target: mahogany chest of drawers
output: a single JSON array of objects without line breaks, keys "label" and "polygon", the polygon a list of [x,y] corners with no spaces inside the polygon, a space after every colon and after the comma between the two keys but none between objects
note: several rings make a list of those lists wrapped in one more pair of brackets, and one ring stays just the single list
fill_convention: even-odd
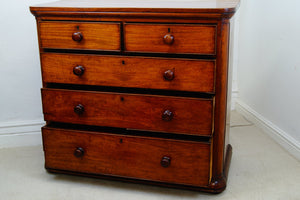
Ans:
[{"label": "mahogany chest of drawers", "polygon": [[45,167],[49,172],[74,174],[154,184],[164,186],[218,193],[225,189],[232,149],[227,140],[228,134],[226,122],[230,99],[230,70],[228,66],[229,29],[230,19],[239,4],[238,0],[216,0],[199,1],[113,0],[109,1],[99,0],[88,1],[64,0],[58,2],[34,6],[29,9],[35,15],[37,22],[43,85],[42,91],[43,111],[46,124],[42,129],[45,163]]}]

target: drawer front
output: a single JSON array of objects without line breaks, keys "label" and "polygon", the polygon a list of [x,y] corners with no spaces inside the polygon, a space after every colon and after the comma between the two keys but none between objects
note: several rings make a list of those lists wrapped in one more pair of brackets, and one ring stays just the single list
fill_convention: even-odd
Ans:
[{"label": "drawer front", "polygon": [[175,90],[201,92],[214,92],[214,85],[215,65],[215,61],[203,61],[187,59],[165,59],[155,58],[133,57],[106,56],[94,55],[86,55],[45,53],[41,55],[43,75],[43,81],[47,83],[62,83],[71,84],[90,85],[143,88],[160,89]]},{"label": "drawer front", "polygon": [[42,89],[42,96],[44,117],[46,121],[55,121],[60,122],[81,124],[105,126],[154,131],[196,135],[202,135],[209,136],[212,132],[212,123],[213,99],[180,98],[148,95],[140,95],[94,92],[51,89]]},{"label": "drawer front", "polygon": [[118,176],[163,182],[200,186],[204,186],[209,183],[210,173],[210,144],[197,142],[170,140],[166,139],[131,136],[116,135],[103,133],[87,132],[48,128],[43,128],[43,141],[45,153],[45,164],[46,168],[75,171],[76,172]]},{"label": "drawer front", "polygon": [[216,25],[179,25],[167,24],[163,25],[153,24],[129,24],[129,23],[125,25],[125,50],[131,52],[146,52],[167,53],[190,54],[201,54],[212,55],[216,54]]},{"label": "drawer front", "polygon": [[41,48],[70,49],[74,49],[97,50],[105,50],[120,51],[120,23],[100,23],[78,22],[39,22],[39,28],[40,40]]}]

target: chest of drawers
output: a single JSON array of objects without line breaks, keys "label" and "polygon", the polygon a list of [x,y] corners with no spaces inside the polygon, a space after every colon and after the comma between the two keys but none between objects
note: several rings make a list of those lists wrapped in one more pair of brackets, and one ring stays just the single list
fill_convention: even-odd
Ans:
[{"label": "chest of drawers", "polygon": [[116,0],[108,1],[96,0],[90,1],[62,0],[62,1],[30,7],[31,12],[36,16],[38,33],[43,84],[42,95],[44,118],[47,124],[42,129],[43,143],[46,169],[51,172],[72,174],[154,184],[164,186],[218,193],[225,190],[232,149],[227,139],[228,135],[226,122],[230,99],[230,70],[228,66],[229,28],[230,19],[239,4],[238,0],[179,1],[157,0],[128,1]]}]

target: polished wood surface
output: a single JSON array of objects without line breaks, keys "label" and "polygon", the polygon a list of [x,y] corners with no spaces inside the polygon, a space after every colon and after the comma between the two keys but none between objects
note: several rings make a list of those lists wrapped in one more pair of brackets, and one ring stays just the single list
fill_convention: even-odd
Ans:
[{"label": "polished wood surface", "polygon": [[140,11],[140,12],[151,9],[154,12],[160,12],[165,11],[178,12],[183,13],[188,11],[191,12],[219,13],[224,13],[235,12],[235,11],[239,5],[240,0],[181,0],[142,0],[144,1],[136,0],[112,0],[108,1],[100,0],[79,0],[75,1],[61,0],[62,1],[40,4],[41,5],[32,6],[31,9],[37,11],[57,11],[62,10],[73,11],[77,10],[78,11],[90,12],[109,11],[113,12],[120,11],[125,11],[129,12]]},{"label": "polished wood surface", "polygon": [[125,51],[132,52],[172,53],[181,54],[202,54],[211,55],[215,54],[216,48],[215,44],[216,42],[216,26],[212,25],[201,25],[181,24],[183,25],[175,24],[142,24],[126,23],[124,29],[125,47]]},{"label": "polished wood surface", "polygon": [[[60,83],[85,85],[116,86],[141,88],[162,89],[201,92],[214,92],[215,68],[215,60],[179,59],[161,58],[114,56],[92,55],[66,54],[44,53],[41,56],[43,81],[47,83]],[[84,70],[78,68],[78,73],[85,72],[79,76],[73,73],[75,67],[79,68],[80,65]]]},{"label": "polished wood surface", "polygon": [[217,182],[218,187],[225,187],[226,183],[224,176],[225,150],[226,121],[227,105],[231,100],[227,100],[228,81],[232,81],[228,79],[228,71],[229,65],[228,67],[229,45],[229,30],[230,32],[229,22],[220,22],[219,25],[220,28],[219,33],[219,44],[217,62],[216,77],[216,94],[215,105],[214,114],[215,112],[214,131],[215,136],[214,139],[214,151],[215,155],[213,159],[213,174],[215,174],[215,177],[213,181]]},{"label": "polished wood surface", "polygon": [[[164,186],[218,193],[222,192],[226,187],[232,148],[226,139],[228,135],[226,128],[226,116],[230,98],[227,94],[230,89],[231,73],[228,65],[230,20],[239,5],[239,0],[205,0],[193,1],[145,0],[141,1],[133,0],[124,1],[118,0],[105,1],[101,0],[62,0],[62,1],[30,7],[37,20],[39,37],[43,85],[42,93],[44,117],[48,125],[43,131],[44,146],[47,170],[58,173],[65,173],[105,178],[115,178],[119,180],[142,182]],[[55,122],[64,122],[69,129],[63,129]],[[99,131],[102,126],[108,127],[110,134]],[[96,127],[99,132],[91,132],[91,127]],[[122,135],[126,129],[126,136]],[[137,132],[144,137],[137,136]],[[70,130],[71,123],[74,129]]]},{"label": "polished wood surface", "polygon": [[97,92],[77,91],[57,89],[42,89],[42,96],[44,117],[46,121],[51,121],[92,125],[118,127],[134,129],[157,131],[186,134],[199,135],[211,135],[212,131],[212,124],[213,100],[209,99],[170,97],[147,95],[124,94]]},{"label": "polished wood surface", "polygon": [[75,41],[80,42],[83,38],[83,36],[81,32],[74,32],[72,35],[72,39]]},{"label": "polished wood surface", "polygon": [[82,66],[78,65],[74,67],[73,70],[73,74],[77,76],[82,76],[84,74],[85,68]]},{"label": "polished wood surface", "polygon": [[40,42],[42,48],[69,49],[82,49],[99,50],[103,50],[120,51],[120,23],[104,23],[100,22],[96,23],[82,22],[64,22],[52,21],[50,22],[40,22],[39,25]]},{"label": "polished wood surface", "polygon": [[209,158],[210,150],[210,144],[198,142],[173,140],[145,137],[117,135],[95,132],[87,132],[48,128],[43,128],[43,140],[45,152],[45,165],[47,168],[67,170],[80,172],[128,177],[133,177],[138,179],[159,181],[183,184],[188,185],[207,185],[209,182],[210,162]]}]

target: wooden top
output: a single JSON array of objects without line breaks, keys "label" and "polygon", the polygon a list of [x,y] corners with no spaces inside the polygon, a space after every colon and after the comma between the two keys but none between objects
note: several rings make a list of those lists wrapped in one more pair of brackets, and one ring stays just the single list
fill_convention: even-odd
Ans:
[{"label": "wooden top", "polygon": [[61,0],[56,2],[42,4],[30,7],[32,13],[50,11],[91,12],[155,12],[178,13],[178,12],[193,13],[218,13],[227,14],[234,13],[239,5],[240,0]]}]

